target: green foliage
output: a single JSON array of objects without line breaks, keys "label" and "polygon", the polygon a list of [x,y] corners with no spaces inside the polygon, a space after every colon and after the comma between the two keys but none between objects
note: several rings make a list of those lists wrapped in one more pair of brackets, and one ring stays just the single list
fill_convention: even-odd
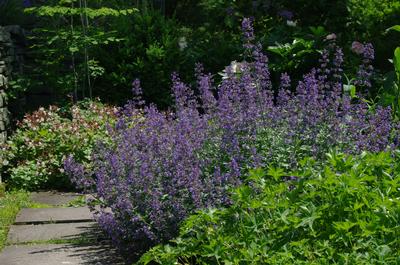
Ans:
[{"label": "green foliage", "polygon": [[[34,14],[41,17],[67,16],[75,16],[84,14],[88,16],[88,18],[92,19],[101,17],[112,16],[114,17],[122,15],[126,15],[131,14],[137,11],[136,9],[115,10],[111,8],[103,7],[97,9],[81,7],[80,8],[60,6],[41,6],[39,7],[34,7],[25,9],[25,12]],[[78,1],[60,1],[60,4],[71,4]]]},{"label": "green foliage", "polygon": [[81,195],[83,196],[80,196],[74,199],[65,205],[67,207],[83,207],[88,205],[87,200],[85,195]]},{"label": "green foliage", "polygon": [[[328,0],[310,1],[305,0],[293,1],[289,0],[269,1],[258,0],[232,1],[224,0],[144,1],[100,0],[96,1],[80,0],[52,0],[41,6],[34,1],[34,7],[26,9],[28,15],[38,18],[29,26],[33,28],[30,42],[31,46],[24,75],[13,79],[11,86],[20,93],[29,88],[33,93],[46,91],[52,94],[53,102],[64,103],[67,95],[74,94],[74,99],[96,96],[114,103],[123,103],[129,96],[132,79],[141,78],[146,99],[164,108],[172,104],[169,91],[170,74],[175,71],[180,73],[182,78],[191,83],[194,63],[202,62],[208,72],[219,72],[242,52],[240,43],[241,33],[238,26],[243,17],[255,17],[257,35],[264,47],[269,47],[269,64],[272,71],[272,81],[277,84],[280,72],[288,72],[294,81],[300,79],[304,69],[310,69],[327,42],[325,37],[336,32],[337,41],[346,53],[350,53],[350,45],[354,40],[372,42],[377,49],[376,66],[385,73],[392,67],[387,61],[398,41],[393,34],[382,34],[386,28],[398,21],[400,8],[397,0],[348,0],[332,1]],[[346,73],[355,73],[360,60],[355,59],[346,66]],[[388,101],[393,101],[393,93],[385,88],[382,92]],[[377,87],[370,89],[371,97],[376,97]],[[285,10],[292,14],[292,19],[282,14]],[[17,1],[7,1],[8,6]],[[161,6],[162,13],[156,9]]]},{"label": "green foliage", "polygon": [[18,127],[16,131],[2,148],[1,172],[6,176],[6,181],[11,188],[22,188],[28,190],[33,190],[43,188],[49,188],[68,189],[71,185],[67,177],[63,171],[63,163],[67,156],[71,154],[83,163],[87,164],[91,157],[92,147],[98,140],[106,141],[107,137],[106,124],[113,123],[116,113],[116,109],[111,107],[105,106],[97,102],[83,102],[65,111],[56,107],[52,106],[48,109],[41,108],[33,113],[26,115]]},{"label": "green foliage", "polygon": [[396,0],[388,0],[384,1],[378,0],[350,0],[348,4],[349,12],[352,19],[351,23],[359,28],[363,28],[366,30],[364,32],[370,35],[370,36],[379,30],[383,30],[389,26],[387,23],[389,23],[399,16],[400,8],[400,2]]},{"label": "green foliage", "polygon": [[[145,99],[150,100],[161,106],[168,106],[171,102],[169,86],[171,73],[175,71],[181,72],[187,76],[192,75],[193,71],[194,62],[187,57],[188,49],[179,49],[179,39],[187,35],[175,19],[168,19],[158,12],[150,10],[135,13],[130,16],[118,18],[111,24],[113,28],[119,28],[116,37],[122,41],[112,43],[105,49],[98,48],[95,53],[97,59],[99,57],[99,64],[105,67],[105,74],[100,77],[98,82],[96,95],[113,102],[124,103],[127,98],[131,98],[131,87],[132,81],[136,78],[140,78],[143,89]],[[114,93],[109,93],[111,89]]]},{"label": "green foliage", "polygon": [[[285,121],[281,120],[276,122],[275,128],[260,128],[256,138],[257,149],[260,153],[261,157],[263,157],[265,162],[272,166],[278,166],[287,170],[291,170],[298,167],[307,157],[312,156],[316,159],[315,163],[320,164],[324,163],[326,158],[325,153],[330,151],[333,147],[331,143],[332,136],[331,131],[333,127],[326,122],[318,124],[318,134],[311,136],[311,133],[306,130],[301,134],[296,134],[288,145],[287,131],[294,130]],[[344,143],[338,143],[335,147],[341,150],[345,150],[348,146]],[[318,148],[313,148],[314,144],[318,144]]]},{"label": "green foliage", "polygon": [[395,91],[394,94],[394,101],[393,103],[395,112],[398,117],[400,117],[400,47],[397,47],[394,52],[393,62],[395,71],[396,79],[397,80],[393,83],[393,87]]},{"label": "green foliage", "polygon": [[[393,58],[391,61],[393,64],[393,71],[388,72],[385,76],[385,82],[380,96],[380,100],[382,104],[387,105],[391,105],[397,118],[400,118],[400,47],[396,47],[393,54]],[[391,27],[386,30],[387,33],[392,32],[400,32],[400,25],[396,25]]]},{"label": "green foliage", "polygon": [[[62,102],[71,94],[76,98],[98,96],[113,103],[122,103],[131,96],[130,92],[131,82],[136,78],[141,78],[145,99],[165,108],[171,104],[170,92],[168,90],[171,72],[179,72],[183,80],[193,81],[193,65],[198,62],[203,63],[207,72],[218,72],[239,56],[242,51],[240,43],[241,33],[238,26],[243,17],[255,17],[257,35],[264,47],[269,47],[269,64],[272,71],[272,82],[277,83],[281,72],[288,72],[294,81],[300,79],[304,69],[311,68],[327,42],[326,37],[332,33],[336,33],[338,42],[344,49],[344,53],[350,53],[350,44],[355,40],[372,42],[377,48],[377,66],[386,71],[391,67],[387,62],[390,50],[395,46],[395,38],[381,33],[398,18],[398,1],[360,0],[342,0],[333,2],[328,0],[312,1],[301,0],[297,1],[282,0],[276,1],[249,1],[205,0],[165,1],[163,12],[157,12],[158,1],[103,1],[70,0],[66,1],[52,0],[43,5],[26,9],[28,13],[37,17],[32,36],[32,46],[29,54],[27,69],[22,77],[13,79],[12,86],[17,90],[22,91],[27,88],[34,92],[42,92],[43,88],[50,87],[55,101]],[[346,72],[355,73],[360,60],[355,60],[346,66]],[[293,17],[289,18],[282,15],[282,11],[292,12]],[[375,97],[375,89],[371,94]]]},{"label": "green foliage", "polygon": [[5,196],[6,188],[5,184],[4,183],[0,183],[0,198],[4,197]]},{"label": "green foliage", "polygon": [[103,49],[111,43],[120,42],[121,38],[116,38],[116,30],[109,30],[109,22],[120,17],[131,15],[138,10],[134,8],[115,9],[106,6],[100,1],[72,0],[66,1],[60,0],[53,4],[32,7],[25,9],[26,13],[36,16],[38,20],[30,37],[31,49],[30,58],[26,66],[28,74],[17,79],[12,85],[17,88],[26,87],[27,82],[31,91],[40,90],[44,87],[51,87],[57,102],[65,102],[66,95],[73,95],[75,99],[88,97],[92,98],[96,80],[106,73],[103,65],[99,65],[99,58],[95,58],[95,52],[98,48]]},{"label": "green foliage", "polygon": [[7,239],[7,235],[10,227],[14,221],[16,216],[22,207],[29,207],[30,201],[28,193],[24,192],[12,192],[10,193],[6,193],[4,197],[2,195],[0,198],[0,251],[4,247]]},{"label": "green foliage", "polygon": [[74,99],[97,96],[109,102],[123,104],[131,95],[131,83],[136,78],[140,78],[144,91],[145,98],[150,99],[161,106],[167,106],[171,103],[169,87],[171,72],[178,71],[186,76],[193,75],[193,65],[204,57],[204,52],[200,55],[189,54],[188,49],[179,49],[179,40],[187,36],[188,32],[172,18],[166,18],[160,13],[142,4],[143,9],[139,13],[132,3],[116,3],[119,1],[87,1],[88,7],[80,7],[78,3],[86,1],[53,1],[57,3],[26,9],[27,13],[37,16],[38,20],[33,31],[31,38],[30,56],[25,75],[15,80],[12,85],[15,90],[22,91],[27,88],[33,93],[42,91],[44,87],[50,87],[55,102],[64,103],[68,95],[74,95]]},{"label": "green foliage", "polygon": [[268,49],[271,52],[279,56],[282,61],[278,63],[274,63],[271,65],[273,70],[280,72],[285,72],[283,71],[298,69],[304,62],[305,58],[310,58],[307,56],[318,54],[318,47],[315,40],[309,38],[305,39],[299,37],[293,39],[292,43],[287,43],[283,44],[279,43],[273,46],[269,46]]},{"label": "green foliage", "polygon": [[311,159],[304,163],[301,170],[286,175],[282,169],[270,168],[267,172],[261,169],[251,170],[248,179],[248,183],[234,190],[232,197],[232,205],[224,209],[212,209],[204,210],[188,218],[182,228],[179,236],[168,245],[158,246],[152,249],[141,258],[138,264],[149,264],[153,262],[160,264],[400,264],[400,231],[399,227],[400,217],[400,152],[395,154],[385,153],[372,154],[364,153],[360,156],[350,156],[334,153],[328,155],[328,163],[324,168],[316,170]]}]

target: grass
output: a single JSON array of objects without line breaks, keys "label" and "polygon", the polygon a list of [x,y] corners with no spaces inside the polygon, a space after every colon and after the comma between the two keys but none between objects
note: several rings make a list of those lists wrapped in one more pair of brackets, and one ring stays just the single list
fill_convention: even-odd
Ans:
[{"label": "grass", "polygon": [[33,202],[29,202],[26,207],[29,208],[39,209],[42,208],[50,208],[54,207],[54,206],[46,204]]},{"label": "grass", "polygon": [[86,196],[84,195],[80,195],[82,196],[79,196],[68,203],[63,206],[65,207],[82,207],[87,205],[86,198]]},{"label": "grass", "polygon": [[[6,244],[7,237],[10,227],[15,220],[16,216],[21,209],[22,208],[50,208],[54,206],[45,204],[33,202],[31,201],[29,192],[21,191],[5,192],[0,190],[0,252]],[[47,241],[36,241],[21,243],[22,244],[50,244],[48,243],[57,244],[72,244],[83,245],[87,244],[92,243],[98,239],[91,236],[85,236],[69,239],[55,239]],[[86,201],[85,196],[80,196],[67,204],[61,207],[77,207],[86,205]]]},{"label": "grass", "polygon": [[11,192],[3,194],[5,196],[0,198],[0,250],[3,249],[7,239],[7,235],[10,227],[21,208],[25,207],[29,207],[31,204],[29,194],[30,193],[19,191],[16,192]]}]

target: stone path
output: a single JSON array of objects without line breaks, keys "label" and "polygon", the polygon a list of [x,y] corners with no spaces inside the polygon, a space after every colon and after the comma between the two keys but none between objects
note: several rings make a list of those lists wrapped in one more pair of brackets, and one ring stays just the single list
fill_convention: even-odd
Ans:
[{"label": "stone path", "polygon": [[32,192],[31,195],[31,200],[37,203],[45,204],[55,206],[62,206],[67,204],[73,200],[79,198],[81,195],[77,193],[64,193],[48,191],[49,192]]},{"label": "stone path", "polygon": [[113,248],[109,245],[94,221],[92,215],[87,207],[72,207],[66,208],[62,206],[77,198],[77,194],[65,194],[45,192],[43,193],[35,193],[31,195],[32,200],[37,203],[51,205],[53,208],[26,209],[22,209],[18,215],[14,224],[10,229],[8,236],[7,245],[0,254],[0,265],[56,265],[60,264],[77,265],[119,265],[125,264]]},{"label": "stone path", "polygon": [[39,209],[29,208],[22,209],[16,218],[15,225],[28,224],[37,224],[54,223],[58,223],[89,222],[94,220],[90,211],[87,207],[82,207],[74,208],[40,208]]}]

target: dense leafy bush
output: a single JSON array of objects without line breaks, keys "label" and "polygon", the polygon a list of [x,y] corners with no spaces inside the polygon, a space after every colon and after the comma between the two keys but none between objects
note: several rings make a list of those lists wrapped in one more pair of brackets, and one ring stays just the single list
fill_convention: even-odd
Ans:
[{"label": "dense leafy bush", "polygon": [[298,171],[285,174],[285,170],[270,168],[266,173],[262,170],[252,170],[245,184],[234,190],[232,197],[232,204],[229,208],[203,210],[187,219],[181,229],[180,235],[168,245],[155,247],[142,257],[140,264],[149,264],[150,260],[162,264],[398,264],[400,260],[400,231],[398,225],[400,221],[400,157],[398,152],[394,157],[389,153],[380,153],[376,154],[364,153],[360,156],[345,156],[341,154],[330,154],[328,164],[320,170],[314,170],[311,159]]},{"label": "dense leafy bush", "polygon": [[[112,138],[112,145],[99,145],[94,153],[94,170],[85,171],[82,165],[76,164],[72,158],[66,161],[65,168],[74,178],[96,186],[98,199],[112,211],[101,211],[98,221],[121,248],[135,249],[137,253],[156,243],[163,242],[176,235],[180,222],[196,209],[229,204],[228,190],[242,182],[241,174],[251,168],[267,165],[278,165],[293,169],[299,166],[298,161],[311,156],[319,162],[325,160],[325,153],[334,148],[349,153],[360,153],[364,150],[377,151],[389,149],[398,145],[398,127],[392,120],[390,108],[369,109],[362,97],[343,93],[341,64],[343,60],[341,50],[332,44],[333,55],[324,50],[320,68],[311,70],[296,87],[296,93],[290,93],[290,78],[283,73],[279,94],[274,97],[267,64],[267,58],[261,51],[261,46],[253,44],[254,36],[250,20],[246,18],[243,22],[245,54],[248,61],[233,64],[227,68],[222,82],[215,87],[211,75],[202,73],[201,65],[197,67],[198,84],[196,88],[199,96],[174,73],[173,78],[173,92],[175,99],[175,111],[161,112],[153,105],[139,109],[143,104],[138,97],[125,107],[123,116],[110,133]],[[134,81],[134,92],[140,96],[139,81]],[[372,51],[367,44],[362,50],[370,56]]]},{"label": "dense leafy bush", "polygon": [[19,123],[18,128],[15,133],[11,136],[6,145],[2,146],[2,156],[1,171],[6,176],[6,181],[11,188],[21,188],[29,190],[33,190],[41,188],[56,188],[65,189],[70,188],[70,183],[63,170],[63,160],[71,153],[80,161],[84,163],[89,161],[94,143],[98,140],[106,141],[107,136],[106,125],[109,121],[111,125],[116,117],[116,109],[111,107],[105,106],[98,102],[85,102],[73,106],[65,112],[57,107],[52,106],[47,109],[41,108],[31,114],[27,114],[23,120]]},{"label": "dense leafy bush", "polygon": [[[105,69],[105,74],[99,78],[97,88],[96,94],[106,99],[114,102],[123,103],[131,96],[130,85],[134,78],[140,78],[142,85],[144,94],[144,98],[164,107],[171,105],[172,100],[168,88],[170,84],[170,73],[174,71],[185,72],[189,69],[189,65],[195,64],[189,57],[184,36],[186,35],[182,27],[175,19],[171,18],[167,19],[161,13],[148,9],[144,9],[127,17],[121,17],[113,21],[111,25],[118,28],[117,37],[122,41],[111,44],[106,50],[100,48],[95,51],[94,55]],[[110,95],[110,88],[115,92]],[[181,38],[181,42],[182,47],[178,46]],[[109,56],[110,52],[113,56]],[[195,60],[199,60],[197,56]]]},{"label": "dense leafy bush", "polygon": [[[40,1],[29,1],[33,7],[27,10],[38,18],[29,25],[35,29],[29,33],[31,48],[27,56],[25,74],[13,81],[13,87],[30,88],[28,93],[45,91],[52,94],[52,100],[64,102],[67,94],[71,93],[80,98],[93,95],[113,103],[124,103],[129,96],[129,85],[134,77],[139,77],[142,82],[145,99],[165,109],[173,103],[168,91],[170,71],[178,71],[183,80],[193,83],[191,67],[195,63],[201,61],[207,71],[216,72],[240,56],[241,48],[239,44],[240,32],[238,25],[242,18],[252,16],[257,19],[256,28],[265,49],[269,48],[270,66],[273,70],[289,72],[293,80],[299,81],[305,69],[310,69],[326,43],[325,38],[335,32],[340,45],[348,45],[355,40],[372,42],[377,49],[378,56],[375,64],[381,69],[388,70],[390,66],[387,61],[397,41],[393,34],[383,34],[385,29],[398,21],[398,1],[358,0],[332,2],[328,0],[312,1],[260,1],[195,0],[179,1],[77,1],[55,1],[47,1],[45,5]],[[358,62],[350,60],[346,67],[352,70]],[[271,79],[273,83],[279,83],[279,75],[272,74]],[[87,3],[88,9],[79,9],[79,3]],[[372,91],[372,97],[380,92],[377,85]],[[166,12],[159,12],[160,5],[166,7]],[[345,53],[350,54],[350,49],[344,49]],[[114,92],[110,95],[109,90],[111,86]],[[23,1],[16,1],[20,7]],[[47,87],[51,87],[52,91],[46,91]]]},{"label": "dense leafy bush", "polygon": [[120,17],[128,16],[137,11],[133,8],[113,8],[109,5],[118,5],[113,1],[81,1],[73,0],[69,1],[56,0],[43,2],[32,2],[31,6],[25,9],[26,14],[36,18],[30,27],[35,26],[27,35],[28,41],[24,74],[19,76],[12,83],[13,87],[23,91],[29,89],[27,93],[51,94],[52,104],[68,104],[68,98],[72,96],[76,101],[87,97],[92,99],[99,94],[95,89],[99,78],[105,73],[104,66],[100,64],[96,51],[108,48],[110,44],[121,41],[121,39],[116,37],[116,30],[110,30],[110,23]]},{"label": "dense leafy bush", "polygon": [[364,33],[364,38],[376,38],[375,33],[380,33],[390,26],[396,21],[400,18],[399,11],[400,13],[400,3],[395,0],[382,1],[376,0],[350,0],[348,3],[348,9],[350,14],[351,20],[349,26],[359,30]]}]

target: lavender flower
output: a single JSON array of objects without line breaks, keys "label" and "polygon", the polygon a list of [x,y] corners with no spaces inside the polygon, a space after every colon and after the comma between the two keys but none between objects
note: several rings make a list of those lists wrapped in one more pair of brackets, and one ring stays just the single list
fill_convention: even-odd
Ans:
[{"label": "lavender flower", "polygon": [[244,18],[242,22],[242,29],[244,37],[246,41],[253,41],[255,38],[253,26],[253,18]]},{"label": "lavender flower", "polygon": [[[357,74],[357,78],[355,82],[356,85],[360,86],[371,87],[371,82],[370,80],[372,76],[373,72],[374,69],[372,65],[372,61],[374,60],[374,49],[371,43],[364,44],[366,45],[360,44],[362,45],[362,49],[358,46],[357,54],[361,54],[363,58],[362,59],[362,63],[359,67]],[[359,44],[355,45],[359,46]]]},{"label": "lavender flower", "polygon": [[364,45],[363,56],[365,60],[367,60],[371,61],[375,59],[374,53],[374,48],[372,44],[370,43],[368,43]]},{"label": "lavender flower", "polygon": [[132,87],[133,101],[134,104],[139,107],[143,105],[144,105],[145,102],[142,99],[142,91],[140,81],[139,79],[135,79],[132,83]]}]

